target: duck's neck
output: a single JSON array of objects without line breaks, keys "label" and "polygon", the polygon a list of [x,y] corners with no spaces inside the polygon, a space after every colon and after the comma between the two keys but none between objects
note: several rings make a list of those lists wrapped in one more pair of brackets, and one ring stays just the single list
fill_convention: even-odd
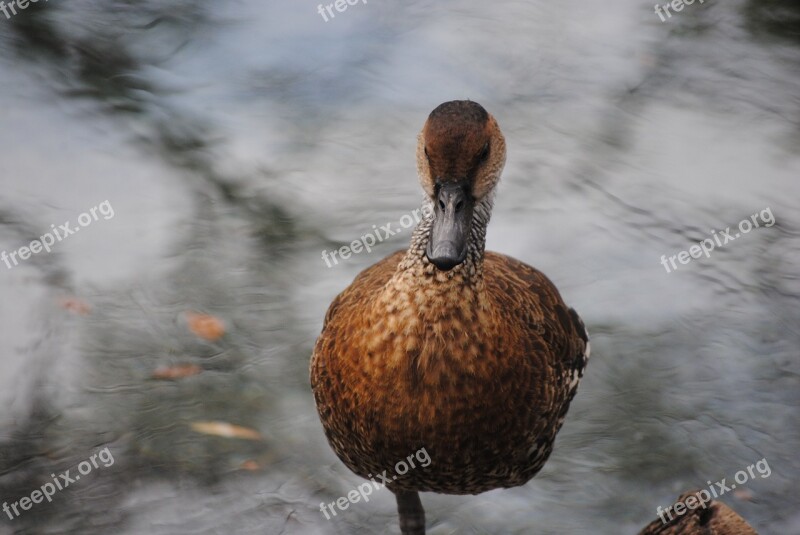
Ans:
[{"label": "duck's neck", "polygon": [[474,206],[466,258],[463,263],[448,271],[438,270],[427,258],[426,251],[430,238],[434,217],[433,201],[426,198],[422,207],[423,218],[414,230],[408,251],[399,265],[394,278],[395,282],[403,284],[426,285],[434,284],[444,288],[454,284],[478,291],[483,291],[483,264],[486,234],[486,230],[491,214],[493,203],[493,196],[489,195]]}]

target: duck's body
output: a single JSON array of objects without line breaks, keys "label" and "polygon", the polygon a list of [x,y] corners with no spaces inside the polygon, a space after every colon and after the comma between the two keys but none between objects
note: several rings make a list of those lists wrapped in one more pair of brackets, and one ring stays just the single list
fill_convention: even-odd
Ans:
[{"label": "duck's body", "polygon": [[424,447],[431,459],[431,466],[411,470],[393,484],[397,489],[462,494],[525,484],[540,469],[550,452],[585,363],[585,334],[578,317],[564,304],[552,283],[540,272],[516,260],[493,253],[485,254],[483,282],[474,284],[464,278],[398,269],[404,256],[400,251],[364,271],[330,306],[324,331],[316,347],[312,378],[322,421],[334,450],[350,469],[365,478],[394,468],[395,464]]},{"label": "duck's body", "polygon": [[396,465],[424,447],[431,461],[428,467],[417,466],[388,484],[398,495],[404,533],[424,533],[424,521],[403,522],[404,502],[412,495],[411,508],[420,502],[414,493],[421,491],[464,494],[522,485],[532,478],[546,461],[585,367],[589,352],[587,334],[577,314],[565,305],[555,287],[540,271],[509,257],[484,251],[485,233],[492,207],[493,191],[505,158],[505,144],[494,119],[475,103],[460,101],[443,104],[432,113],[420,138],[418,162],[422,184],[427,193],[423,220],[415,230],[409,251],[395,253],[362,272],[331,304],[312,357],[311,382],[321,420],[334,451],[351,470],[365,478],[387,471],[391,477]]}]

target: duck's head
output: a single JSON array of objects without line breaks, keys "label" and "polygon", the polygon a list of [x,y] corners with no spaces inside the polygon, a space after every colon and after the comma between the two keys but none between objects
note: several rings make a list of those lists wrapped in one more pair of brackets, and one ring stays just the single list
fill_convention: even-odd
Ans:
[{"label": "duck's head", "polygon": [[417,164],[419,177],[422,187],[433,203],[433,222],[427,247],[425,252],[428,259],[440,270],[447,271],[464,262],[467,255],[475,206],[483,203],[490,206],[494,191],[504,167],[506,155],[505,140],[495,119],[480,104],[470,101],[450,101],[440,105],[431,112],[418,138],[417,151]]}]

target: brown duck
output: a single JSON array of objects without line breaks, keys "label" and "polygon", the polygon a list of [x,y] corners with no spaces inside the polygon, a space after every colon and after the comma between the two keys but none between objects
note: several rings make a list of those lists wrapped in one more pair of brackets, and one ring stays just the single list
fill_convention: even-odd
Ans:
[{"label": "brown duck", "polygon": [[[425,534],[425,519],[418,492],[425,491],[453,494],[473,494],[525,484],[544,466],[589,358],[588,335],[577,313],[565,304],[553,283],[537,269],[505,255],[484,251],[486,230],[506,155],[505,140],[494,117],[474,101],[452,101],[439,105],[429,116],[419,136],[416,155],[419,179],[425,194],[422,220],[414,231],[409,250],[397,252],[363,271],[330,305],[311,360],[310,377],[317,407],[329,444],[347,467],[366,479],[387,470],[390,489],[396,496],[403,535]],[[399,474],[395,466],[424,448],[431,462]]]}]

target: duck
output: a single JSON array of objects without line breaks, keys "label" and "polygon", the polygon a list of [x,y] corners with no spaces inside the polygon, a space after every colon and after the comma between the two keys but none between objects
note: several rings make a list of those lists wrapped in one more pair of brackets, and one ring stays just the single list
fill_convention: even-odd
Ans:
[{"label": "duck", "polygon": [[[390,255],[362,271],[329,305],[310,362],[310,385],[326,439],[338,458],[356,475],[375,481],[375,474],[384,474],[384,485],[395,494],[402,535],[425,535],[425,514],[419,492],[466,495],[523,485],[536,475],[547,460],[590,357],[589,335],[579,315],[566,305],[555,285],[540,271],[512,257],[485,250],[486,233],[497,188],[506,160],[506,142],[496,119],[479,104],[468,99],[444,102],[429,114],[417,138],[416,157],[417,175],[424,193],[421,220],[414,229],[408,248]],[[413,462],[411,455],[423,450],[431,461],[425,466]]]}]

